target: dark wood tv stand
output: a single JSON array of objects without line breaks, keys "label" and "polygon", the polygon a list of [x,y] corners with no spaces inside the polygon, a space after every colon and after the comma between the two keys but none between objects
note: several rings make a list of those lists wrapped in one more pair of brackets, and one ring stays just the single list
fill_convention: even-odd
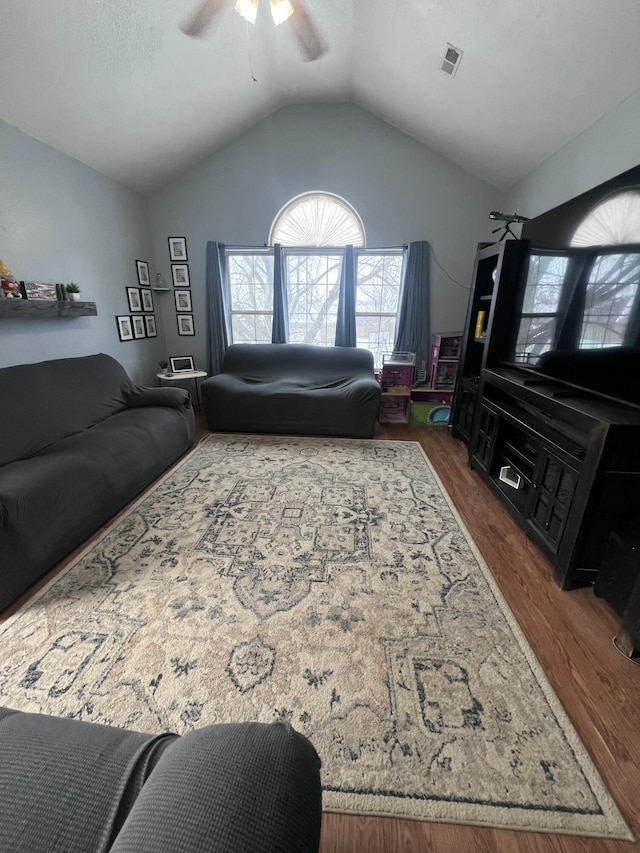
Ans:
[{"label": "dark wood tv stand", "polygon": [[469,443],[469,462],[551,561],[557,583],[566,589],[592,582],[595,578],[612,531],[640,529],[640,407],[517,367],[483,368],[479,378],[472,432]]}]

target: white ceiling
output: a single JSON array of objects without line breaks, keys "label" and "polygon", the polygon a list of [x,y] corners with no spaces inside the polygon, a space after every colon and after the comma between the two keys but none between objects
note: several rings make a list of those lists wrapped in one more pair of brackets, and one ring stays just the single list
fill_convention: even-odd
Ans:
[{"label": "white ceiling", "polygon": [[[153,191],[282,106],[299,103],[353,101],[501,190],[506,190],[640,87],[640,0],[401,0],[306,0],[306,5],[331,48],[317,63],[303,63],[288,22],[275,29],[264,1],[255,27],[248,24],[230,6],[201,39],[190,39],[178,28],[198,0],[0,0],[0,119],[142,193]],[[447,41],[465,52],[457,73],[452,79],[439,69]]]}]

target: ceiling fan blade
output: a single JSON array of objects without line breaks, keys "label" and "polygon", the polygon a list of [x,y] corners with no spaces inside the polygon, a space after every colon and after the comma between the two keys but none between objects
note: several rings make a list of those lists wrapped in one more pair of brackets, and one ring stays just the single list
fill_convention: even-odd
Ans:
[{"label": "ceiling fan blade", "polygon": [[315,61],[323,56],[328,51],[328,47],[319,30],[307,11],[302,0],[289,0],[293,9],[293,13],[291,19],[295,34],[301,51],[306,61],[310,62]]},{"label": "ceiling fan blade", "polygon": [[187,35],[191,37],[196,37],[201,36],[210,25],[215,17],[227,6],[234,0],[202,0],[191,15],[180,25],[180,29]]}]

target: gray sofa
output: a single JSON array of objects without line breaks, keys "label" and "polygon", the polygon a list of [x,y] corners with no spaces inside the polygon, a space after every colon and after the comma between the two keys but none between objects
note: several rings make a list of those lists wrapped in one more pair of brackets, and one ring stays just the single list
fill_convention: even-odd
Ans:
[{"label": "gray sofa", "polygon": [[202,406],[211,431],[275,433],[312,435],[330,435],[367,438],[373,436],[380,400],[380,384],[375,380],[373,354],[367,350],[348,347],[325,347],[297,344],[237,344],[227,348],[220,373],[205,380],[201,386]]},{"label": "gray sofa", "polygon": [[47,361],[0,369],[0,593],[0,612],[13,602],[20,594],[130,501],[193,445],[194,428],[193,410],[188,392],[175,388],[143,388],[133,385],[123,367],[107,354]]},{"label": "gray sofa", "polygon": [[10,853],[108,853],[250,853],[316,853],[320,844],[321,812],[320,760],[310,742],[285,722],[223,724],[204,727],[180,737],[174,734],[148,735],[102,725],[0,708],[0,850]]}]

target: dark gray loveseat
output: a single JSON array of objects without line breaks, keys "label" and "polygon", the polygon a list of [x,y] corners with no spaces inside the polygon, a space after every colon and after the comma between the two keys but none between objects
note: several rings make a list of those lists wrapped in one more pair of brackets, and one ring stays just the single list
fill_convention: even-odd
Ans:
[{"label": "dark gray loveseat", "polygon": [[223,724],[204,727],[180,737],[174,734],[148,735],[102,725],[0,708],[0,849],[5,853],[164,853],[318,853],[321,822],[320,760],[310,742],[284,722]]},{"label": "dark gray loveseat", "polygon": [[194,427],[193,412],[188,392],[175,388],[142,388],[133,385],[122,366],[108,355],[99,354],[9,367],[0,369],[0,611],[138,494],[192,445]]},{"label": "dark gray loveseat", "polygon": [[326,347],[298,344],[239,344],[228,347],[224,357],[221,373],[207,379],[201,385],[202,404],[210,431],[329,435],[367,438],[372,437],[379,409],[380,386],[375,378],[373,355],[367,350],[348,347]]}]

